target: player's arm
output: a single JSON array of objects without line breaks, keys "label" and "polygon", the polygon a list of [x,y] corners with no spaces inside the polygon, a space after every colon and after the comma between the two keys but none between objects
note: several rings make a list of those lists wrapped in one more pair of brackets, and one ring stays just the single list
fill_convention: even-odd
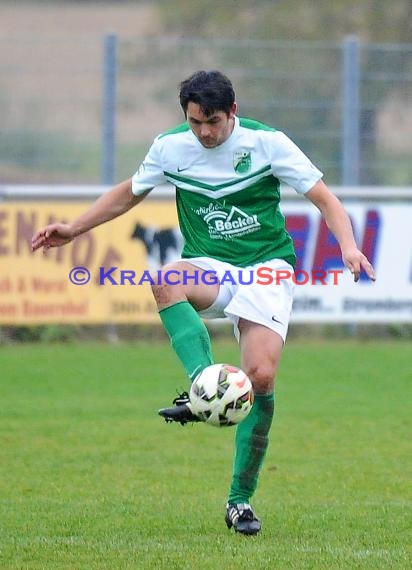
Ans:
[{"label": "player's arm", "polygon": [[353,233],[351,222],[341,202],[328,188],[322,180],[319,180],[305,195],[320,211],[328,227],[336,238],[340,246],[342,254],[342,258],[345,264],[354,276],[355,281],[359,280],[361,270],[363,269],[371,280],[376,280],[373,268],[366,256],[358,249]]},{"label": "player's arm", "polygon": [[143,200],[147,193],[136,196],[132,193],[132,180],[128,179],[113,187],[112,189],[98,198],[92,205],[92,206],[72,222],[67,224],[59,223],[50,224],[36,232],[32,239],[32,252],[42,247],[47,249],[64,245],[72,241],[75,237],[84,233],[100,225],[125,213],[137,204]]}]

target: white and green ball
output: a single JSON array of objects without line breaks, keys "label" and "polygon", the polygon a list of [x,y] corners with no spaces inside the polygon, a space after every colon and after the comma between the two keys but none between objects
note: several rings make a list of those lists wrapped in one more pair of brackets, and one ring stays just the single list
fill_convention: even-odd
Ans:
[{"label": "white and green ball", "polygon": [[206,367],[196,378],[192,384],[189,395],[193,413],[206,423],[218,427],[237,425],[246,418],[251,411],[254,397],[252,384],[246,373],[236,366],[221,363]]}]

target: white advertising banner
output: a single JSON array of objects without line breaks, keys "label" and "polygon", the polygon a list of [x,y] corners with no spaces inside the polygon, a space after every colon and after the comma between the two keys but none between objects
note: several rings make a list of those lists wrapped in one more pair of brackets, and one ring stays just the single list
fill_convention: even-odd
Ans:
[{"label": "white advertising banner", "polygon": [[371,282],[364,274],[358,283],[354,283],[352,275],[342,264],[339,247],[315,208],[310,203],[284,202],[282,209],[287,221],[288,228],[293,236],[299,261],[296,270],[296,281],[304,283],[296,286],[292,322],[303,323],[323,322],[330,323],[412,323],[412,202],[391,203],[387,201],[347,202],[345,207],[352,221],[357,242],[374,266],[377,277],[376,282]]},{"label": "white advertising banner", "polygon": [[[101,188],[64,188],[59,190],[42,187],[26,188],[0,187],[0,324],[83,323],[121,323],[158,322],[158,315],[148,281],[137,277],[179,256],[181,243],[172,191],[156,193],[126,215],[79,238],[65,248],[51,251],[46,257],[40,252],[30,253],[30,239],[35,230],[52,220],[75,218],[88,206],[85,195],[91,200],[101,193]],[[293,238],[298,259],[295,275],[295,296],[292,323],[412,323],[412,188],[402,194],[375,189],[349,197],[340,194],[353,225],[357,242],[374,266],[378,280],[372,282],[363,274],[359,282],[354,284],[352,275],[343,265],[339,247],[316,208],[309,202],[294,193],[285,194],[281,206],[287,227]],[[79,283],[73,279],[73,272],[81,271]],[[269,285],[270,275],[263,275],[263,284]],[[137,283],[129,278],[132,273],[136,276]],[[106,277],[98,281],[103,272]]]}]

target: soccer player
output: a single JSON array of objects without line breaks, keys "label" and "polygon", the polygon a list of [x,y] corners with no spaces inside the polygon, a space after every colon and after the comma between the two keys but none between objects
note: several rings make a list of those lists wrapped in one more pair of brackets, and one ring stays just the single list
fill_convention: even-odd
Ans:
[{"label": "soccer player", "polygon": [[[214,362],[209,334],[202,319],[226,317],[232,322],[240,348],[241,367],[251,379],[256,396],[250,415],[236,429],[233,474],[227,502],[225,519],[228,527],[249,536],[260,532],[261,524],[250,504],[264,459],[274,412],[274,396],[275,378],[287,332],[293,297],[293,278],[280,279],[276,285],[244,284],[221,278],[228,273],[237,276],[241,268],[256,272],[262,266],[274,272],[290,272],[291,277],[296,259],[292,240],[285,228],[284,218],[279,208],[281,182],[289,185],[312,202],[320,211],[340,246],[343,261],[357,282],[362,270],[374,281],[375,275],[372,266],[356,245],[350,221],[341,203],[322,181],[323,175],[300,149],[283,133],[257,121],[238,117],[234,91],[230,80],[219,71],[198,71],[180,84],[180,103],[187,122],[158,136],[154,141],[138,171],[131,178],[120,183],[99,198],[85,213],[69,224],[53,223],[38,231],[31,240],[33,250],[64,245],[79,235],[126,212],[141,202],[154,187],[168,182],[176,187],[176,202],[180,228],[185,241],[181,260],[167,265],[162,269],[175,271],[186,278],[173,285],[158,279],[152,288],[162,322],[190,380],[194,380],[201,370]],[[158,411],[166,420],[184,423],[199,420],[192,412],[187,392],[173,401],[174,406]],[[220,279],[209,279],[212,274]]]}]

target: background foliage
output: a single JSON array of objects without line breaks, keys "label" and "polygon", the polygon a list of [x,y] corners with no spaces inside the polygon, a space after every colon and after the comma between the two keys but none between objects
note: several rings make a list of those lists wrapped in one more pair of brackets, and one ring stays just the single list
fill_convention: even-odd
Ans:
[{"label": "background foliage", "polygon": [[212,37],[251,37],[263,39],[272,39],[339,40],[349,34],[355,34],[366,40],[378,42],[410,42],[412,38],[412,3],[408,0],[396,0],[389,2],[385,0],[336,0],[332,3],[328,0],[319,0],[315,2],[258,0],[252,3],[247,0],[230,0],[223,2],[216,0],[205,2],[194,2],[190,0],[176,0],[172,2],[162,0],[158,3],[161,7],[165,28],[190,35],[198,35]]},{"label": "background foliage", "polygon": [[[204,37],[250,37],[262,39],[275,39],[338,40],[350,34],[355,34],[368,41],[381,42],[412,42],[412,3],[408,0],[364,0],[360,2],[356,0],[318,0],[314,2],[303,2],[299,0],[256,0],[252,2],[248,0],[210,0],[206,2],[198,0],[116,0],[116,5],[139,4],[149,6],[159,11],[163,24],[164,31]],[[94,5],[98,11],[99,7],[114,3],[106,0],[25,0],[26,3],[45,5],[51,4],[72,5]]]}]

